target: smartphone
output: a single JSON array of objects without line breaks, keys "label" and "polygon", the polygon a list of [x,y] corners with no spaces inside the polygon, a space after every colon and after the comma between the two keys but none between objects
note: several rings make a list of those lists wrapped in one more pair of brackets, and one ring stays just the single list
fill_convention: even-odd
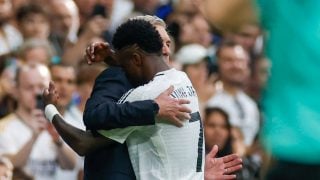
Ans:
[{"label": "smartphone", "polygon": [[96,4],[93,9],[91,16],[92,17],[99,15],[106,18],[107,16],[106,8],[102,5],[100,4]]},{"label": "smartphone", "polygon": [[45,104],[42,98],[42,96],[43,95],[40,94],[36,95],[36,108],[39,109],[44,110],[45,108]]}]

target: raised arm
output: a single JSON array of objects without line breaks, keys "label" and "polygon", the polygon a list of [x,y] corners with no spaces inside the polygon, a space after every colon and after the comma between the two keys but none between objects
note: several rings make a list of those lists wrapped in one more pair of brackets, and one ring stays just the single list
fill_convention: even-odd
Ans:
[{"label": "raised arm", "polygon": [[107,146],[115,142],[111,140],[97,135],[95,136],[92,132],[88,131],[84,131],[73,126],[69,124],[60,116],[58,112],[53,105],[57,103],[58,97],[53,82],[50,82],[49,89],[46,89],[43,94],[43,98],[46,105],[51,104],[51,109],[46,106],[46,111],[45,113],[48,120],[52,123],[59,134],[62,138],[78,155],[83,156],[87,154],[100,147]]}]

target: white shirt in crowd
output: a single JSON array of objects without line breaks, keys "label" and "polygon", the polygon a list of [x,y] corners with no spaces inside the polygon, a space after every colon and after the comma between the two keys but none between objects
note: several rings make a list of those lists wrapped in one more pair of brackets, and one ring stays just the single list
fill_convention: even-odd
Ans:
[{"label": "white shirt in crowd", "polygon": [[116,141],[122,143],[127,142],[130,157],[137,179],[146,180],[154,179],[175,180],[181,179],[185,180],[189,179],[196,180],[204,179],[204,142],[203,131],[199,112],[198,99],[197,95],[190,81],[185,73],[174,69],[169,70],[157,73],[152,81],[145,85],[129,91],[120,99],[120,103],[151,99],[155,99],[158,95],[167,89],[170,85],[174,85],[174,92],[170,95],[175,98],[182,98],[190,100],[188,107],[192,110],[191,119],[184,122],[183,127],[179,128],[173,125],[161,122],[156,119],[156,124],[147,126],[137,126],[111,130],[107,131],[98,131],[103,135]]},{"label": "white shirt in crowd", "polygon": [[251,145],[259,129],[259,122],[260,124],[259,116],[259,112],[256,103],[247,95],[242,91],[238,91],[234,96],[221,89],[209,100],[207,106],[210,107],[220,107],[228,113],[231,125],[239,127],[241,129],[244,136],[244,140],[246,145]]},{"label": "white shirt in crowd", "polygon": [[[73,105],[68,108],[68,109],[64,114],[64,118],[66,122],[75,127],[85,131],[86,129],[86,128],[83,122],[83,113],[74,105]],[[57,179],[61,179],[76,180],[78,176],[79,171],[84,168],[84,158],[77,155],[77,160],[76,167],[72,170],[64,170],[59,167],[57,173]]]},{"label": "white shirt in crowd", "polygon": [[[25,171],[35,177],[36,180],[52,180],[56,179],[56,174],[58,166],[57,159],[57,153],[56,146],[53,142],[51,135],[46,131],[42,131],[36,141],[32,149],[30,156],[24,169]],[[32,130],[21,120],[14,114],[10,114],[0,121],[0,156],[4,154],[15,154],[31,139],[32,135]]]},{"label": "white shirt in crowd", "polygon": [[20,33],[14,26],[7,24],[3,26],[2,25],[1,29],[3,32],[4,37],[0,35],[0,55],[3,55],[11,52],[12,51],[17,50],[18,47],[22,44],[23,40],[23,39]]}]

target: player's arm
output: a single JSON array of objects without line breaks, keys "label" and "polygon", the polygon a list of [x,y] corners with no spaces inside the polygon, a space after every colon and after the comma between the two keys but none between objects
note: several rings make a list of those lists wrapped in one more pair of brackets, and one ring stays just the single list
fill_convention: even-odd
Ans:
[{"label": "player's arm", "polygon": [[128,102],[121,104],[116,103],[128,89],[131,86],[124,75],[119,74],[119,69],[111,68],[104,71],[96,80],[91,96],[87,101],[83,117],[84,123],[89,130],[99,130],[103,129],[108,130],[118,128],[122,128],[130,126],[140,126],[151,125],[155,123],[155,117],[160,116],[171,120],[171,122],[177,126],[181,126],[180,120],[188,119],[190,110],[182,105],[189,102],[186,100],[177,100],[170,97],[168,93],[164,93],[155,100],[148,100],[132,102]]},{"label": "player's arm", "polygon": [[122,96],[131,86],[122,73],[124,73],[118,68],[113,67],[104,71],[100,74],[96,80],[91,96],[87,101],[86,104],[83,117],[84,123],[88,129],[92,130],[107,129],[121,128],[129,126],[148,125],[154,124],[154,119],[156,112],[157,114],[158,106],[152,101],[143,101],[132,103],[121,104],[117,104],[117,102]]},{"label": "player's arm", "polygon": [[46,89],[43,94],[43,98],[46,105],[45,114],[47,119],[52,123],[59,134],[62,138],[75,152],[81,156],[83,156],[102,146],[107,146],[115,142],[107,138],[104,138],[98,135],[96,135],[89,131],[84,131],[73,126],[67,123],[62,117],[57,110],[53,104],[57,104],[56,103],[58,99],[58,95],[55,89],[53,82],[50,82],[49,89]]},{"label": "player's arm", "polygon": [[105,147],[114,143],[114,141],[99,135],[95,135],[90,131],[84,131],[73,126],[67,123],[66,122],[60,115],[55,115],[52,120],[52,123],[60,135],[63,139],[78,155],[83,156],[101,147]]}]

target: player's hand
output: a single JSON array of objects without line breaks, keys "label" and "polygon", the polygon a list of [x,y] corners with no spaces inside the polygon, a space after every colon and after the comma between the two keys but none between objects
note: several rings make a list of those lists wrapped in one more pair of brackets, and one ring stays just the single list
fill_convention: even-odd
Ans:
[{"label": "player's hand", "polygon": [[174,89],[174,87],[170,86],[167,90],[160,94],[155,100],[155,101],[159,106],[159,111],[157,115],[157,117],[166,121],[178,127],[182,127],[183,123],[183,121],[185,121],[191,118],[190,116],[191,110],[185,106],[183,105],[191,103],[188,101],[190,100],[182,99],[177,99],[173,98],[170,96]]},{"label": "player's hand", "polygon": [[50,81],[49,86],[49,88],[46,88],[43,93],[43,98],[45,105],[52,104],[56,105],[58,101],[59,97],[59,96],[55,87],[54,82]]},{"label": "player's hand", "polygon": [[113,58],[114,54],[114,52],[111,48],[109,44],[110,43],[102,42],[97,42],[90,44],[86,49],[85,58],[88,64],[90,65],[93,63],[98,62],[102,62],[106,59],[109,58]]},{"label": "player's hand", "polygon": [[37,109],[33,109],[35,110],[32,110],[31,115],[32,115],[32,119],[33,120],[29,121],[29,125],[31,128],[34,134],[37,135],[41,133],[44,129],[46,129],[48,121],[47,123],[47,121],[42,110]]},{"label": "player's hand", "polygon": [[233,174],[233,173],[241,169],[242,167],[242,160],[238,155],[234,154],[229,155],[219,158],[215,158],[216,154],[218,151],[218,147],[216,144],[212,149],[210,153],[206,155],[205,162],[205,180],[222,180],[235,179],[237,175]]}]

